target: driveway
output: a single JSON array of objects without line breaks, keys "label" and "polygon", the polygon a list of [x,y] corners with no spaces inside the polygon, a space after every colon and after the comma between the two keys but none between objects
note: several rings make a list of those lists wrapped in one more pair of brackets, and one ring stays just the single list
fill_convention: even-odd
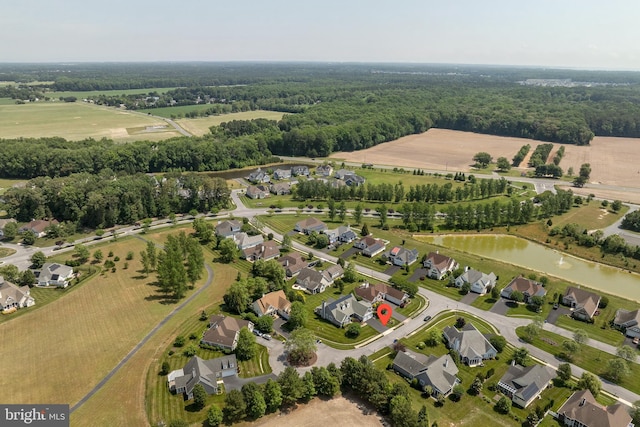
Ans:
[{"label": "driveway", "polygon": [[505,316],[509,308],[507,304],[509,301],[503,298],[500,298],[493,306],[490,310],[490,312],[502,315]]},{"label": "driveway", "polygon": [[339,258],[346,259],[350,258],[353,255],[360,252],[360,249],[359,249],[352,247],[339,256]]},{"label": "driveway", "polygon": [[568,307],[560,306],[559,305],[558,309],[552,309],[547,318],[546,319],[547,323],[554,324],[560,316],[565,315],[571,315],[571,311]]},{"label": "driveway", "polygon": [[287,321],[279,317],[275,319],[274,318],[273,328],[277,333],[288,339],[290,335],[288,331],[285,330],[282,326]]},{"label": "driveway", "polygon": [[419,280],[422,277],[427,277],[428,270],[425,268],[417,268],[408,280],[411,282],[415,282]]},{"label": "driveway", "polygon": [[395,273],[401,269],[401,267],[397,266],[390,266],[386,271],[385,269],[384,274],[391,276]]},{"label": "driveway", "polygon": [[464,304],[471,305],[480,295],[476,293],[472,292],[470,292],[462,298],[460,302]]},{"label": "driveway", "polygon": [[383,326],[379,320],[375,318],[372,318],[366,322],[366,324],[372,327],[379,333],[383,333],[387,331],[389,329],[385,326]]}]

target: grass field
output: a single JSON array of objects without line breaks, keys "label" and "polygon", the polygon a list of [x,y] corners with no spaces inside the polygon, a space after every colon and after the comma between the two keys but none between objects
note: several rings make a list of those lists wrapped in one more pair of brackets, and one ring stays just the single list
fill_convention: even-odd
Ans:
[{"label": "grass field", "polygon": [[[122,269],[127,251],[132,250],[137,254],[144,246],[144,242],[136,239],[123,239],[117,242],[102,246],[103,253],[112,250],[116,256],[120,256],[116,272],[97,276],[80,288],[28,314],[0,324],[0,339],[13,345],[3,347],[0,354],[7,365],[13,368],[2,375],[7,384],[15,384],[10,388],[1,388],[0,400],[8,403],[41,402],[64,402],[75,403],[106,375],[144,335],[174,308],[175,304],[162,304],[156,299],[156,286],[150,286],[151,279],[144,278],[137,271],[140,267],[138,256],[129,262],[129,269]],[[34,366],[39,366],[46,362],[46,369],[41,369],[39,375],[32,375]],[[29,336],[26,340],[24,331],[29,331]]]},{"label": "grass field", "polygon": [[171,107],[151,108],[142,109],[137,111],[145,113],[149,113],[157,116],[169,118],[183,116],[187,113],[194,112],[198,112],[206,110],[212,107],[210,104],[198,104],[196,105],[184,105]]},{"label": "grass field", "polygon": [[[582,345],[579,351],[574,354],[572,363],[584,369],[597,375],[603,375],[606,371],[608,361],[617,357],[610,354],[586,345]],[[533,339],[532,345],[533,345],[553,355],[557,355],[564,351],[562,349],[562,344],[567,338],[542,329],[537,337]],[[636,363],[629,363],[631,374],[629,377],[622,379],[619,385],[635,393],[640,393],[640,365]],[[522,328],[515,330],[520,337],[524,336]]]},{"label": "grass field", "polygon": [[0,105],[0,138],[37,137],[59,136],[71,140],[79,140],[87,138],[100,139],[104,137],[118,141],[128,141],[142,139],[156,140],[179,135],[169,127],[167,131],[143,132],[146,127],[161,126],[168,126],[164,121],[131,112],[79,102],[72,103],[56,102],[21,104],[19,105]]},{"label": "grass field", "polygon": [[16,185],[19,185],[25,183],[25,180],[15,179],[0,179],[0,194],[3,194],[7,189],[11,188]]},{"label": "grass field", "polygon": [[187,119],[181,119],[177,120],[177,123],[191,133],[195,135],[200,136],[210,133],[209,127],[216,126],[223,122],[227,122],[235,120],[250,120],[260,118],[272,120],[280,120],[285,113],[270,111],[256,110],[252,111],[233,113],[203,118]]},{"label": "grass field", "polygon": [[92,97],[96,97],[100,95],[110,96],[131,95],[143,94],[144,95],[154,92],[160,93],[164,93],[177,88],[173,87],[167,88],[128,89],[120,90],[106,90],[102,91],[98,90],[94,91],[57,91],[45,93],[51,98],[59,99],[59,97],[75,97],[79,100]]}]

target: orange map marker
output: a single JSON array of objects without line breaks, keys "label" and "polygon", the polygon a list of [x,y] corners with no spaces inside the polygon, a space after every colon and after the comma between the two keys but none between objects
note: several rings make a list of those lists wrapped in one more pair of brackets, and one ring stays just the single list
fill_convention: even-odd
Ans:
[{"label": "orange map marker", "polygon": [[392,315],[392,307],[387,304],[380,304],[377,308],[377,314],[380,321],[384,326],[386,326]]}]

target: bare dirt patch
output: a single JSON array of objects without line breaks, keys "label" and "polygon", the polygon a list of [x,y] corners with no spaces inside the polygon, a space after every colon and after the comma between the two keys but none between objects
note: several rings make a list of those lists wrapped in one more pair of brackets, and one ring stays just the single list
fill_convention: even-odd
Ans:
[{"label": "bare dirt patch", "polygon": [[364,150],[352,152],[333,153],[332,157],[343,159],[347,161],[436,170],[471,171],[473,163],[472,158],[475,153],[482,151],[488,152],[493,158],[504,157],[511,160],[521,147],[526,144],[530,144],[532,153],[541,141],[518,138],[496,136],[442,129],[432,129],[422,134],[408,136]]},{"label": "bare dirt patch", "polygon": [[308,404],[304,405],[299,405],[298,408],[285,415],[285,414],[271,416],[263,421],[262,420],[252,423],[253,426],[274,427],[304,427],[339,426],[378,427],[382,426],[381,419],[379,415],[362,405],[351,401],[343,397],[338,397],[331,400],[325,401],[319,399],[315,399]]}]

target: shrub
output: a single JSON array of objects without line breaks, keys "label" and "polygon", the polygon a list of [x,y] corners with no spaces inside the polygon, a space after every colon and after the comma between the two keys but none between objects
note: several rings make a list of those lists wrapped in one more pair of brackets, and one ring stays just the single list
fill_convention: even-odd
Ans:
[{"label": "shrub", "polygon": [[178,336],[177,336],[174,342],[174,346],[177,347],[183,347],[186,341],[185,337],[181,335],[180,335]]}]

